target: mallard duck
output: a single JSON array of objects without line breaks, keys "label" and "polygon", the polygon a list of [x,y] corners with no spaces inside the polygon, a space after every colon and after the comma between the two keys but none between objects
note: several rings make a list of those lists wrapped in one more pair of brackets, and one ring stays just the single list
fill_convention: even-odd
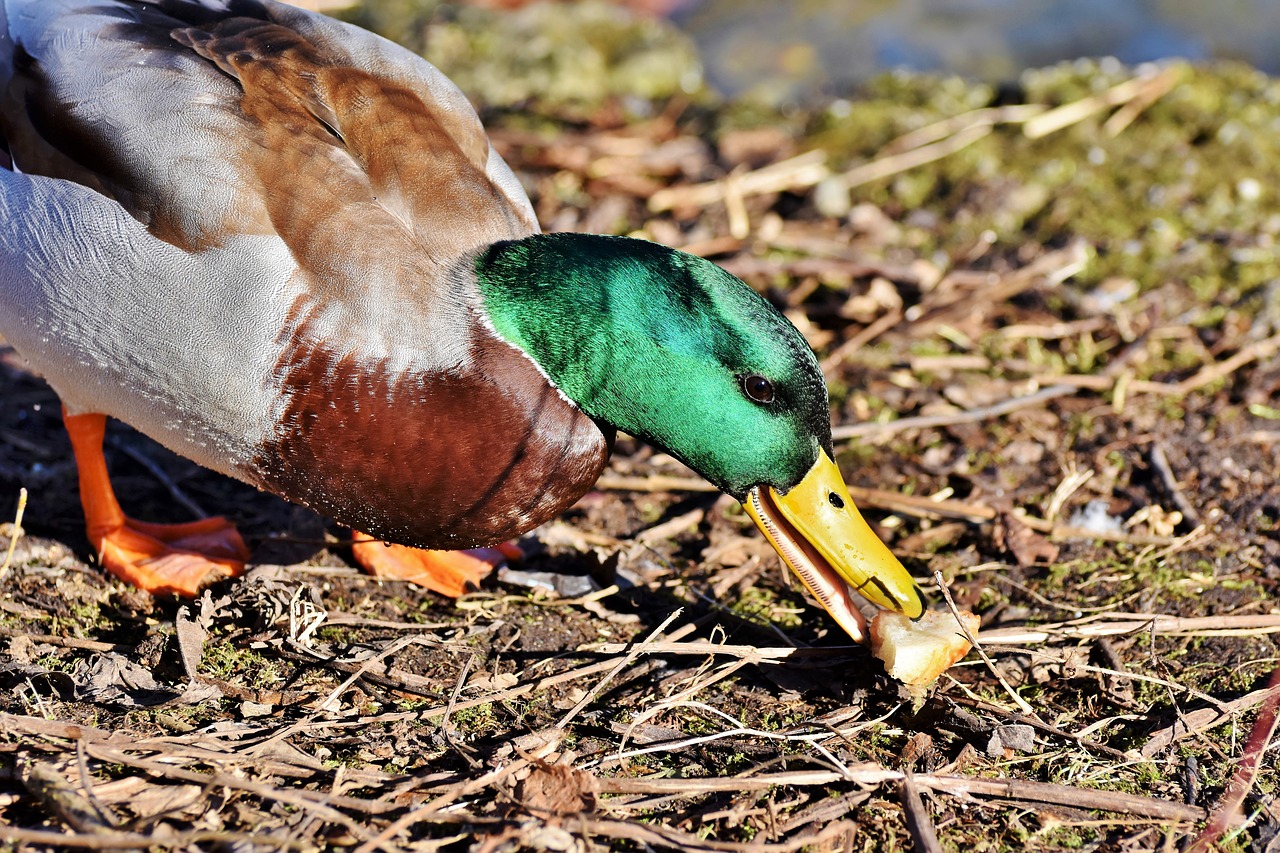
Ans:
[{"label": "mallard duck", "polygon": [[356,559],[379,575],[408,578],[456,596],[487,571],[494,559],[462,550],[514,538],[568,508],[598,479],[618,429],[661,448],[740,501],[785,561],[847,631],[861,630],[852,592],[914,618],[924,609],[920,589],[857,513],[833,458],[826,387],[814,356],[797,330],[749,286],[703,259],[639,239],[540,232],[531,204],[461,92],[428,62],[366,31],[272,0],[0,0],[0,141],[9,161],[0,171],[0,333],[60,396],[78,467],[88,535],[106,570],[146,590],[193,595],[212,578],[240,573],[250,555],[237,531],[222,518],[169,527],[135,521],[120,511],[101,450],[105,417],[117,418],[204,466],[319,511],[357,530]]}]

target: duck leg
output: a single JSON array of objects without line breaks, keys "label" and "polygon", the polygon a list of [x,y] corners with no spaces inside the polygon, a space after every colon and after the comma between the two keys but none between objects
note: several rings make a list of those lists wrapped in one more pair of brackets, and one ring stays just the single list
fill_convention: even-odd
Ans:
[{"label": "duck leg", "polygon": [[102,449],[106,419],[102,414],[69,415],[64,411],[64,422],[70,438],[79,474],[79,486],[89,542],[96,549],[102,566],[119,578],[153,594],[174,593],[193,598],[207,582],[242,574],[250,552],[232,524],[222,518],[210,518],[190,523],[169,525],[145,523],[130,519],[122,511],[110,482]]},{"label": "duck leg", "polygon": [[353,531],[353,556],[369,574],[380,578],[405,580],[426,587],[446,596],[457,597],[479,586],[481,580],[507,559],[518,559],[524,555],[515,544],[505,543],[493,547],[459,551],[426,550],[382,542],[367,534]]}]

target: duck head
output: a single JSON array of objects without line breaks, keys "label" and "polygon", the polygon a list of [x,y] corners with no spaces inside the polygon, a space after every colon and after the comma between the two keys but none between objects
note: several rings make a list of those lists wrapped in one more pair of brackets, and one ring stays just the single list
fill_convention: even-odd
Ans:
[{"label": "duck head", "polygon": [[909,574],[860,517],[833,459],[827,390],[817,360],[796,328],[745,283],[704,259],[638,239],[577,234],[542,234],[492,245],[477,258],[476,273],[486,315],[499,335],[529,355],[560,391],[588,414],[671,454],[740,502],[785,562],[849,634],[862,640],[862,619],[850,594],[855,592],[881,607],[916,618],[924,611],[924,596]]}]

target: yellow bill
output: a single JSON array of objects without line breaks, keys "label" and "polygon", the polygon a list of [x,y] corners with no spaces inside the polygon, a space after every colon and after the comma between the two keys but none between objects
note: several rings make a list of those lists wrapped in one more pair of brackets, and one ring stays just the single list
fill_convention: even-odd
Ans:
[{"label": "yellow bill", "polygon": [[856,593],[878,606],[917,620],[926,610],[923,592],[887,546],[874,534],[853,503],[836,463],[823,451],[801,482],[784,495],[770,487],[758,486],[749,490],[744,507],[781,557],[845,631],[858,642],[864,641],[866,624],[852,596]]}]

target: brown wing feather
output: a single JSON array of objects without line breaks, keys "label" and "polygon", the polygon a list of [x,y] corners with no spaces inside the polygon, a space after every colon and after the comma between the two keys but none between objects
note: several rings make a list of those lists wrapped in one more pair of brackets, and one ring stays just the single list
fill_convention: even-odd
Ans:
[{"label": "brown wing feather", "polygon": [[306,269],[330,273],[337,243],[347,243],[353,225],[376,244],[395,239],[402,229],[412,236],[416,257],[442,265],[496,239],[523,236],[528,230],[487,176],[488,142],[482,134],[453,135],[458,126],[418,92],[350,66],[333,65],[304,37],[278,24],[232,18],[207,30],[177,30],[173,37],[235,78],[244,92],[239,106],[270,156],[251,157],[274,226]]},{"label": "brown wing feather", "polygon": [[[71,179],[115,199],[160,238],[191,251],[222,243],[228,235],[278,233],[309,272],[334,274],[333,256],[399,244],[435,273],[478,246],[536,231],[524,199],[493,172],[489,143],[475,114],[445,78],[415,57],[364,32],[275,3],[232,3],[222,18],[198,3],[171,0],[158,6],[135,0],[102,0],[80,15],[65,14],[15,32],[6,68],[0,69],[1,135],[9,139],[15,163],[26,172]],[[357,245],[350,239],[353,230],[363,233]]]}]

